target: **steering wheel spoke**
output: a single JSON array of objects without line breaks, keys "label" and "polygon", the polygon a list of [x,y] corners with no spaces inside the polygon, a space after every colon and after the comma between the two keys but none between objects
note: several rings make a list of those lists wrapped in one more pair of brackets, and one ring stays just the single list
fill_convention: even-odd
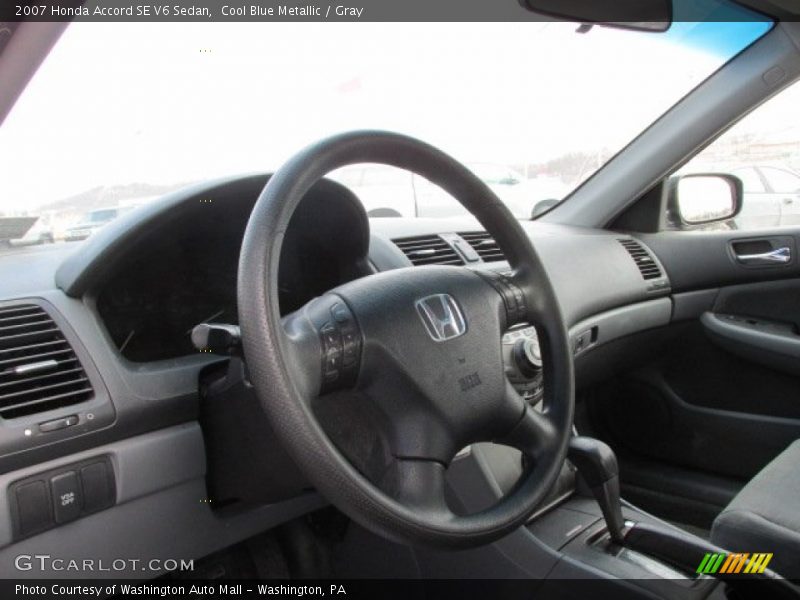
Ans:
[{"label": "steering wheel spoke", "polygon": [[522,403],[523,409],[521,417],[504,436],[496,440],[496,442],[513,447],[521,451],[525,456],[534,461],[538,460],[550,453],[556,446],[559,439],[559,431],[547,412],[541,412],[524,402],[513,388],[509,385],[506,402],[515,404]]}]

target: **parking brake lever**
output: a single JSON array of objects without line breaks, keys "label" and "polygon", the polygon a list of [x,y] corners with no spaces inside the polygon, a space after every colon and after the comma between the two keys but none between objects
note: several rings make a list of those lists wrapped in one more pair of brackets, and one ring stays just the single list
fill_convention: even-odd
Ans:
[{"label": "parking brake lever", "polygon": [[624,537],[623,532],[625,525],[621,509],[620,491],[617,460],[613,450],[605,443],[594,438],[579,436],[570,439],[568,454],[568,458],[576,467],[590,488],[602,511],[611,539],[616,543],[622,545]]}]

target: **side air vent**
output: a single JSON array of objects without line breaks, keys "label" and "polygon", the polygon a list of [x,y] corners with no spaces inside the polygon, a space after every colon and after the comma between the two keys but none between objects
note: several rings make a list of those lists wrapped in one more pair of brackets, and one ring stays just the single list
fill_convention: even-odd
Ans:
[{"label": "side air vent", "polygon": [[7,419],[38,413],[90,400],[94,393],[90,382],[75,353],[57,325],[44,309],[34,304],[0,307],[0,417]]},{"label": "side air vent", "polygon": [[505,256],[497,243],[488,232],[467,232],[458,234],[474,249],[484,262],[502,261],[506,260]]},{"label": "side air vent", "polygon": [[433,264],[442,265],[464,265],[463,261],[453,248],[438,235],[426,235],[392,240],[413,264],[417,266]]},{"label": "side air vent", "polygon": [[640,243],[633,239],[620,239],[619,241],[632,257],[645,280],[657,279],[662,277],[662,272],[658,265],[651,256]]}]

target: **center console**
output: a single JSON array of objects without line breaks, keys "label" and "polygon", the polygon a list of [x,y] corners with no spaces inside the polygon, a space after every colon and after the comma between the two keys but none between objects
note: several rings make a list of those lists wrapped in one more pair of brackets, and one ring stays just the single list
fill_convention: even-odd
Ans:
[{"label": "center console", "polygon": [[[616,458],[608,446],[590,438],[573,437],[567,462],[559,480],[540,510],[525,526],[490,546],[460,553],[458,566],[445,554],[417,548],[420,564],[430,564],[432,570],[449,568],[454,576],[471,577],[533,579],[542,581],[537,597],[581,597],[576,580],[604,580],[612,597],[681,599],[770,598],[798,598],[796,589],[769,570],[759,575],[710,576],[696,573],[705,553],[726,552],[702,539],[677,528],[622,501],[619,496]],[[453,504],[468,512],[479,511],[497,501],[511,489],[522,471],[520,453],[501,446],[480,443],[452,466],[448,472]]]}]

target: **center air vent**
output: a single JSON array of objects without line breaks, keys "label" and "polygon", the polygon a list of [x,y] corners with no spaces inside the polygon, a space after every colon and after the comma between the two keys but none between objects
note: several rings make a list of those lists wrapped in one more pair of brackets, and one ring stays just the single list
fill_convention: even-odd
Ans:
[{"label": "center air vent", "polygon": [[451,246],[439,236],[435,235],[418,236],[392,240],[415,266],[434,264],[441,265],[463,265],[464,262]]},{"label": "center air vent", "polygon": [[632,257],[645,280],[657,279],[662,277],[662,272],[658,265],[652,257],[638,241],[629,238],[627,239],[620,239],[619,241]]},{"label": "center air vent", "polygon": [[90,400],[94,393],[90,382],[75,353],[58,326],[44,309],[34,304],[0,307],[0,417],[7,419],[38,413]]},{"label": "center air vent", "polygon": [[497,243],[489,233],[485,232],[467,232],[459,234],[464,240],[468,242],[481,258],[485,262],[502,261],[506,260],[504,253]]}]

